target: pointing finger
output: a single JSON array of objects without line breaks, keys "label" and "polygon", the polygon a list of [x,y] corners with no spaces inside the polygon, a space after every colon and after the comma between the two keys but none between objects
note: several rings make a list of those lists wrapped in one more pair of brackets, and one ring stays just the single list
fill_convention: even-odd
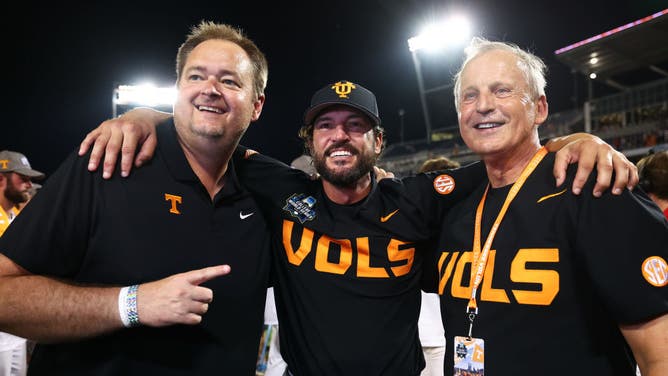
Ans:
[{"label": "pointing finger", "polygon": [[219,265],[191,271],[184,273],[187,281],[195,285],[198,285],[220,276],[230,273],[231,269],[229,265]]}]

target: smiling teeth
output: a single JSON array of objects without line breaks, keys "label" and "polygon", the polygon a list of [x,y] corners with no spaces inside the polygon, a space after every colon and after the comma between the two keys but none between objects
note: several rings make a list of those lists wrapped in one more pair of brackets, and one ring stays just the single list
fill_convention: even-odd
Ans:
[{"label": "smiling teeth", "polygon": [[493,128],[499,126],[499,124],[495,123],[483,123],[475,126],[476,129],[488,129]]},{"label": "smiling teeth", "polygon": [[330,154],[330,157],[348,156],[350,156],[353,154],[347,151],[335,151]]},{"label": "smiling teeth", "polygon": [[223,112],[219,109],[214,107],[204,106],[198,106],[198,109],[201,111],[207,111],[219,113],[221,113]]}]

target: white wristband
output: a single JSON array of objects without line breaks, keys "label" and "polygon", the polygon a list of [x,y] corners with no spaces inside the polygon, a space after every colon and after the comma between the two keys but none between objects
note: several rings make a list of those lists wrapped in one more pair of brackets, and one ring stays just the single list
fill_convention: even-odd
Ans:
[{"label": "white wristband", "polygon": [[118,298],[118,309],[121,321],[126,328],[131,326],[128,316],[126,308],[126,302],[127,298],[128,286],[121,288]]}]

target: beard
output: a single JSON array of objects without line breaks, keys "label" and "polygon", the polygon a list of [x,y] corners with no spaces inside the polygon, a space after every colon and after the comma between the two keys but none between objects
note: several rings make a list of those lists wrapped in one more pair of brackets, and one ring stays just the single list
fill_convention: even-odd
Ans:
[{"label": "beard", "polygon": [[316,170],[323,180],[327,181],[335,186],[344,187],[352,187],[363,177],[371,172],[377,160],[378,156],[372,152],[361,153],[350,145],[346,148],[352,155],[357,157],[353,166],[344,170],[334,170],[328,167],[326,163],[326,159],[325,155],[329,154],[329,149],[341,147],[343,145],[333,145],[322,154],[315,154],[313,157],[313,163]]},{"label": "beard", "polygon": [[15,185],[8,180],[8,183],[5,189],[4,196],[5,194],[6,199],[13,203],[17,205],[21,203],[27,202],[29,198],[29,194],[28,191],[21,191],[17,189]]}]

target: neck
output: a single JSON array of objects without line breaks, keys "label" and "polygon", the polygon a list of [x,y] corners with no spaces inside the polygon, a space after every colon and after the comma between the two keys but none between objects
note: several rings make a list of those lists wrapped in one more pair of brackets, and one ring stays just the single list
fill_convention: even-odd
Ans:
[{"label": "neck", "polygon": [[353,185],[349,187],[343,187],[335,185],[326,180],[322,180],[323,187],[326,195],[331,201],[341,205],[346,205],[353,204],[362,200],[370,193],[371,187],[371,174],[367,174],[361,178]]},{"label": "neck", "polygon": [[212,200],[225,184],[224,177],[227,170],[228,164],[237,143],[233,145],[224,145],[218,142],[206,140],[195,145],[187,143],[179,136],[179,142],[192,169],[209,194]]},{"label": "neck", "polygon": [[657,205],[661,210],[661,211],[665,211],[668,207],[668,200],[659,198],[655,194],[651,193],[648,193],[648,195]]},{"label": "neck", "polygon": [[534,155],[541,147],[539,143],[532,143],[522,147],[516,148],[508,152],[492,155],[487,155],[482,158],[485,164],[489,181],[493,188],[499,188],[514,183],[519,177]]},{"label": "neck", "polygon": [[0,196],[0,206],[6,213],[10,211],[14,206],[15,208],[15,203],[9,200],[3,194],[1,195]]}]

